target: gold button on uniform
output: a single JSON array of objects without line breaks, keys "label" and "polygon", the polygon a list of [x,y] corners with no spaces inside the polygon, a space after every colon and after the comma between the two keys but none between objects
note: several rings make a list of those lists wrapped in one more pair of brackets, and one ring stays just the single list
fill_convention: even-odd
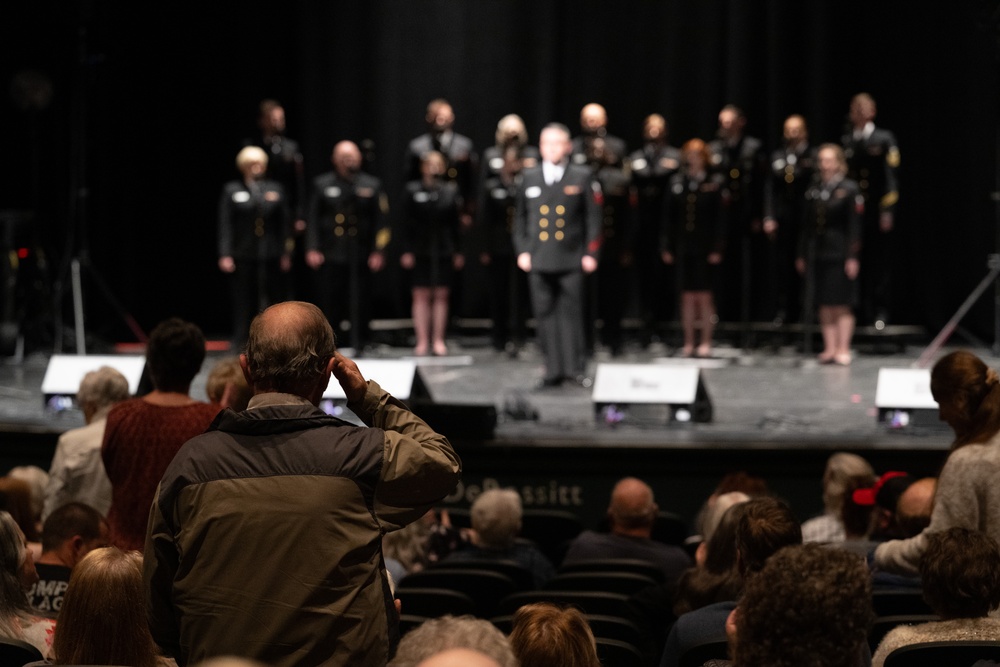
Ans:
[{"label": "gold button on uniform", "polygon": [[458,173],[456,168],[453,167],[448,169],[448,174],[449,178],[454,179],[457,177]]},{"label": "gold button on uniform", "polygon": [[342,227],[336,227],[334,230],[334,234],[338,237],[343,236],[344,232],[344,228]]},{"label": "gold button on uniform", "polygon": [[353,237],[357,236],[358,231],[356,227],[350,227],[348,231],[348,236]]},{"label": "gold button on uniform", "polygon": [[549,207],[546,205],[541,205],[539,209],[539,212],[543,215],[547,215],[549,212]]},{"label": "gold button on uniform", "polygon": [[539,221],[539,226],[543,228],[547,228],[549,223],[547,219],[542,217]]},{"label": "gold button on uniform", "polygon": [[565,220],[561,218],[560,218],[556,220],[556,227],[561,228],[565,227]]},{"label": "gold button on uniform", "polygon": [[740,171],[738,168],[735,168],[731,169],[730,174],[731,179],[735,180],[739,178],[740,176]]},{"label": "gold button on uniform", "polygon": [[790,184],[794,182],[794,174],[792,173],[786,173],[784,177],[785,182]]},{"label": "gold button on uniform", "polygon": [[564,232],[558,230],[555,234],[555,238],[558,242],[559,241],[563,240],[564,236]]},{"label": "gold button on uniform", "polygon": [[337,213],[335,217],[335,222],[338,224],[343,224],[345,220],[345,215],[341,213]]},{"label": "gold button on uniform", "polygon": [[557,205],[555,210],[557,214],[561,215],[565,213],[565,207],[562,205]]},{"label": "gold button on uniform", "polygon": [[539,235],[539,239],[543,242],[547,241],[549,237],[549,235],[547,231],[541,231]]}]

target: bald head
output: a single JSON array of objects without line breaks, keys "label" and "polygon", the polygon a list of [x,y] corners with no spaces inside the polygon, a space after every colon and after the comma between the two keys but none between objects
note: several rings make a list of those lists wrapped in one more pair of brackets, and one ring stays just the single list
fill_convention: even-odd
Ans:
[{"label": "bald head", "polygon": [[447,650],[432,656],[418,663],[417,667],[501,667],[500,663],[483,653],[474,650],[463,648],[456,648]]},{"label": "bald head", "polygon": [[[330,363],[336,351],[333,331],[323,314],[314,304],[293,301],[276,304],[266,309],[252,320],[245,354],[240,357],[247,381],[256,393],[275,392],[291,393],[312,400],[318,386],[320,396],[329,380]],[[316,394],[314,402],[320,399]]]},{"label": "bald head", "polygon": [[588,133],[593,133],[603,128],[607,125],[607,114],[605,109],[602,105],[595,103],[591,103],[584,106],[581,112],[580,123],[583,130]]},{"label": "bald head", "polygon": [[904,490],[897,501],[896,512],[896,520],[899,527],[907,538],[920,533],[930,522],[937,480],[933,478],[924,478],[914,482]]},{"label": "bald head", "polygon": [[611,521],[612,532],[640,536],[649,536],[659,507],[655,504],[652,490],[647,484],[636,478],[630,477],[621,480],[616,484],[612,492],[608,514]]},{"label": "bald head", "polygon": [[346,140],[340,142],[335,145],[332,156],[332,162],[337,173],[342,177],[351,177],[360,170],[362,159],[361,151],[355,143]]}]

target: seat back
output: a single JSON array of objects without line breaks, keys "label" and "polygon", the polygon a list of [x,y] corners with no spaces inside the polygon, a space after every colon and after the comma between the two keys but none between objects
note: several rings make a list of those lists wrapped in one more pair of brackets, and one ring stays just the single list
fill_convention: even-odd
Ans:
[{"label": "seat back", "polygon": [[24,664],[40,660],[44,659],[41,653],[36,647],[29,643],[21,640],[12,638],[0,637],[0,665],[9,665],[19,667]]},{"label": "seat back", "polygon": [[603,665],[618,667],[644,667],[645,660],[640,650],[636,647],[626,642],[604,638],[595,640],[598,657]]},{"label": "seat back", "polygon": [[915,644],[898,648],[888,655],[884,663],[884,667],[970,667],[980,660],[1000,661],[1000,641],[941,641]]},{"label": "seat back", "polygon": [[434,570],[444,568],[457,569],[486,570],[495,571],[508,577],[514,581],[518,591],[531,590],[535,588],[533,572],[520,563],[512,560],[492,560],[488,559],[466,560],[457,560],[449,559],[432,565],[427,569]]},{"label": "seat back", "polygon": [[655,586],[657,582],[652,578],[644,575],[625,572],[571,572],[557,575],[548,581],[543,588],[547,590],[569,590],[618,593],[626,595],[631,595],[647,587]]},{"label": "seat back", "polygon": [[469,595],[453,590],[442,588],[424,588],[399,586],[396,592],[401,604],[401,613],[413,617],[434,618],[447,614],[458,616],[474,613],[476,606],[475,602]]},{"label": "seat back", "polygon": [[518,587],[510,577],[488,569],[450,568],[441,566],[410,574],[401,581],[396,591],[401,594],[406,588],[443,588],[466,594],[475,602],[473,614],[480,618],[489,619],[496,614],[496,607],[499,601],[517,591]]},{"label": "seat back", "polygon": [[664,571],[648,561],[639,559],[619,558],[603,558],[599,559],[590,559],[578,560],[561,565],[558,570],[559,575],[577,572],[606,572],[639,574],[653,579],[658,583],[663,583],[665,579]]},{"label": "seat back", "polygon": [[524,509],[522,518],[521,536],[531,540],[536,543],[541,551],[555,564],[562,562],[570,541],[581,533],[585,527],[577,515],[571,512],[560,510]]}]

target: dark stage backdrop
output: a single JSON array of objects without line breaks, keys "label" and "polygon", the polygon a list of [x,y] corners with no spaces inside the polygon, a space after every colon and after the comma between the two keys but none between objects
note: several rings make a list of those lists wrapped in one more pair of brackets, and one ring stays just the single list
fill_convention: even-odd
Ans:
[{"label": "dark stage backdrop", "polygon": [[[281,99],[287,110],[289,135],[302,143],[309,178],[329,168],[330,147],[339,139],[373,140],[378,156],[373,168],[394,196],[401,190],[401,159],[408,139],[422,131],[425,103],[438,95],[453,101],[457,131],[470,135],[480,150],[490,144],[497,119],[510,111],[523,115],[534,139],[543,123],[555,119],[576,128],[580,106],[601,101],[609,111],[610,130],[637,147],[642,117],[655,111],[667,116],[673,144],[713,134],[719,107],[732,101],[747,110],[750,132],[775,147],[785,115],[803,113],[815,143],[839,140],[851,95],[868,90],[880,104],[877,123],[896,132],[901,148],[901,200],[898,213],[897,319],[938,328],[985,273],[986,255],[994,250],[997,129],[1000,113],[995,2],[964,0],[927,8],[913,2],[854,0],[692,0],[599,2],[595,0],[378,0],[366,2],[117,3],[38,0],[8,13],[1,63],[4,84],[26,68],[44,72],[52,81],[53,99],[43,111],[25,112],[9,94],[2,103],[5,144],[1,209],[37,208],[36,240],[49,262],[34,288],[43,291],[68,251],[73,146],[86,137],[86,236],[94,263],[114,294],[145,328],[174,313],[199,322],[209,333],[224,334],[229,324],[227,289],[216,268],[215,229],[217,198],[223,182],[236,176],[233,161],[242,139],[253,134],[257,102],[266,96]],[[87,299],[90,329],[112,341],[132,336],[89,280]],[[382,277],[374,294],[377,315],[406,314],[409,299],[394,271]],[[991,336],[992,305],[987,297],[966,322],[982,335]],[[47,302],[34,291],[36,308]]]}]

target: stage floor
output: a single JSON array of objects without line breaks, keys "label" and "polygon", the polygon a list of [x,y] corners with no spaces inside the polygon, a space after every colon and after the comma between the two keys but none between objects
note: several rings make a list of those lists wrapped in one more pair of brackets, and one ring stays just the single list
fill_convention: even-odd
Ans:
[{"label": "stage floor", "polygon": [[[530,344],[513,357],[473,343],[451,340],[450,357],[412,358],[408,348],[381,346],[367,350],[363,358],[414,360],[435,404],[495,406],[498,421],[492,438],[484,439],[483,445],[604,447],[620,445],[655,448],[755,448],[946,449],[949,433],[936,424],[891,428],[878,422],[874,399],[879,368],[911,366],[921,350],[917,347],[889,355],[857,355],[851,367],[822,366],[789,348],[749,352],[722,346],[713,359],[693,360],[670,357],[665,347],[635,348],[614,359],[601,352],[587,365],[591,376],[600,362],[698,366],[715,413],[710,423],[655,423],[627,417],[613,427],[594,411],[590,390],[575,385],[537,391],[542,372],[540,355]],[[19,363],[7,362],[0,366],[0,431],[57,434],[84,423],[78,410],[53,411],[44,404],[40,386],[50,357],[37,353]],[[191,391],[203,399],[205,374],[221,354],[211,352]],[[994,367],[998,360],[984,357]]]}]

